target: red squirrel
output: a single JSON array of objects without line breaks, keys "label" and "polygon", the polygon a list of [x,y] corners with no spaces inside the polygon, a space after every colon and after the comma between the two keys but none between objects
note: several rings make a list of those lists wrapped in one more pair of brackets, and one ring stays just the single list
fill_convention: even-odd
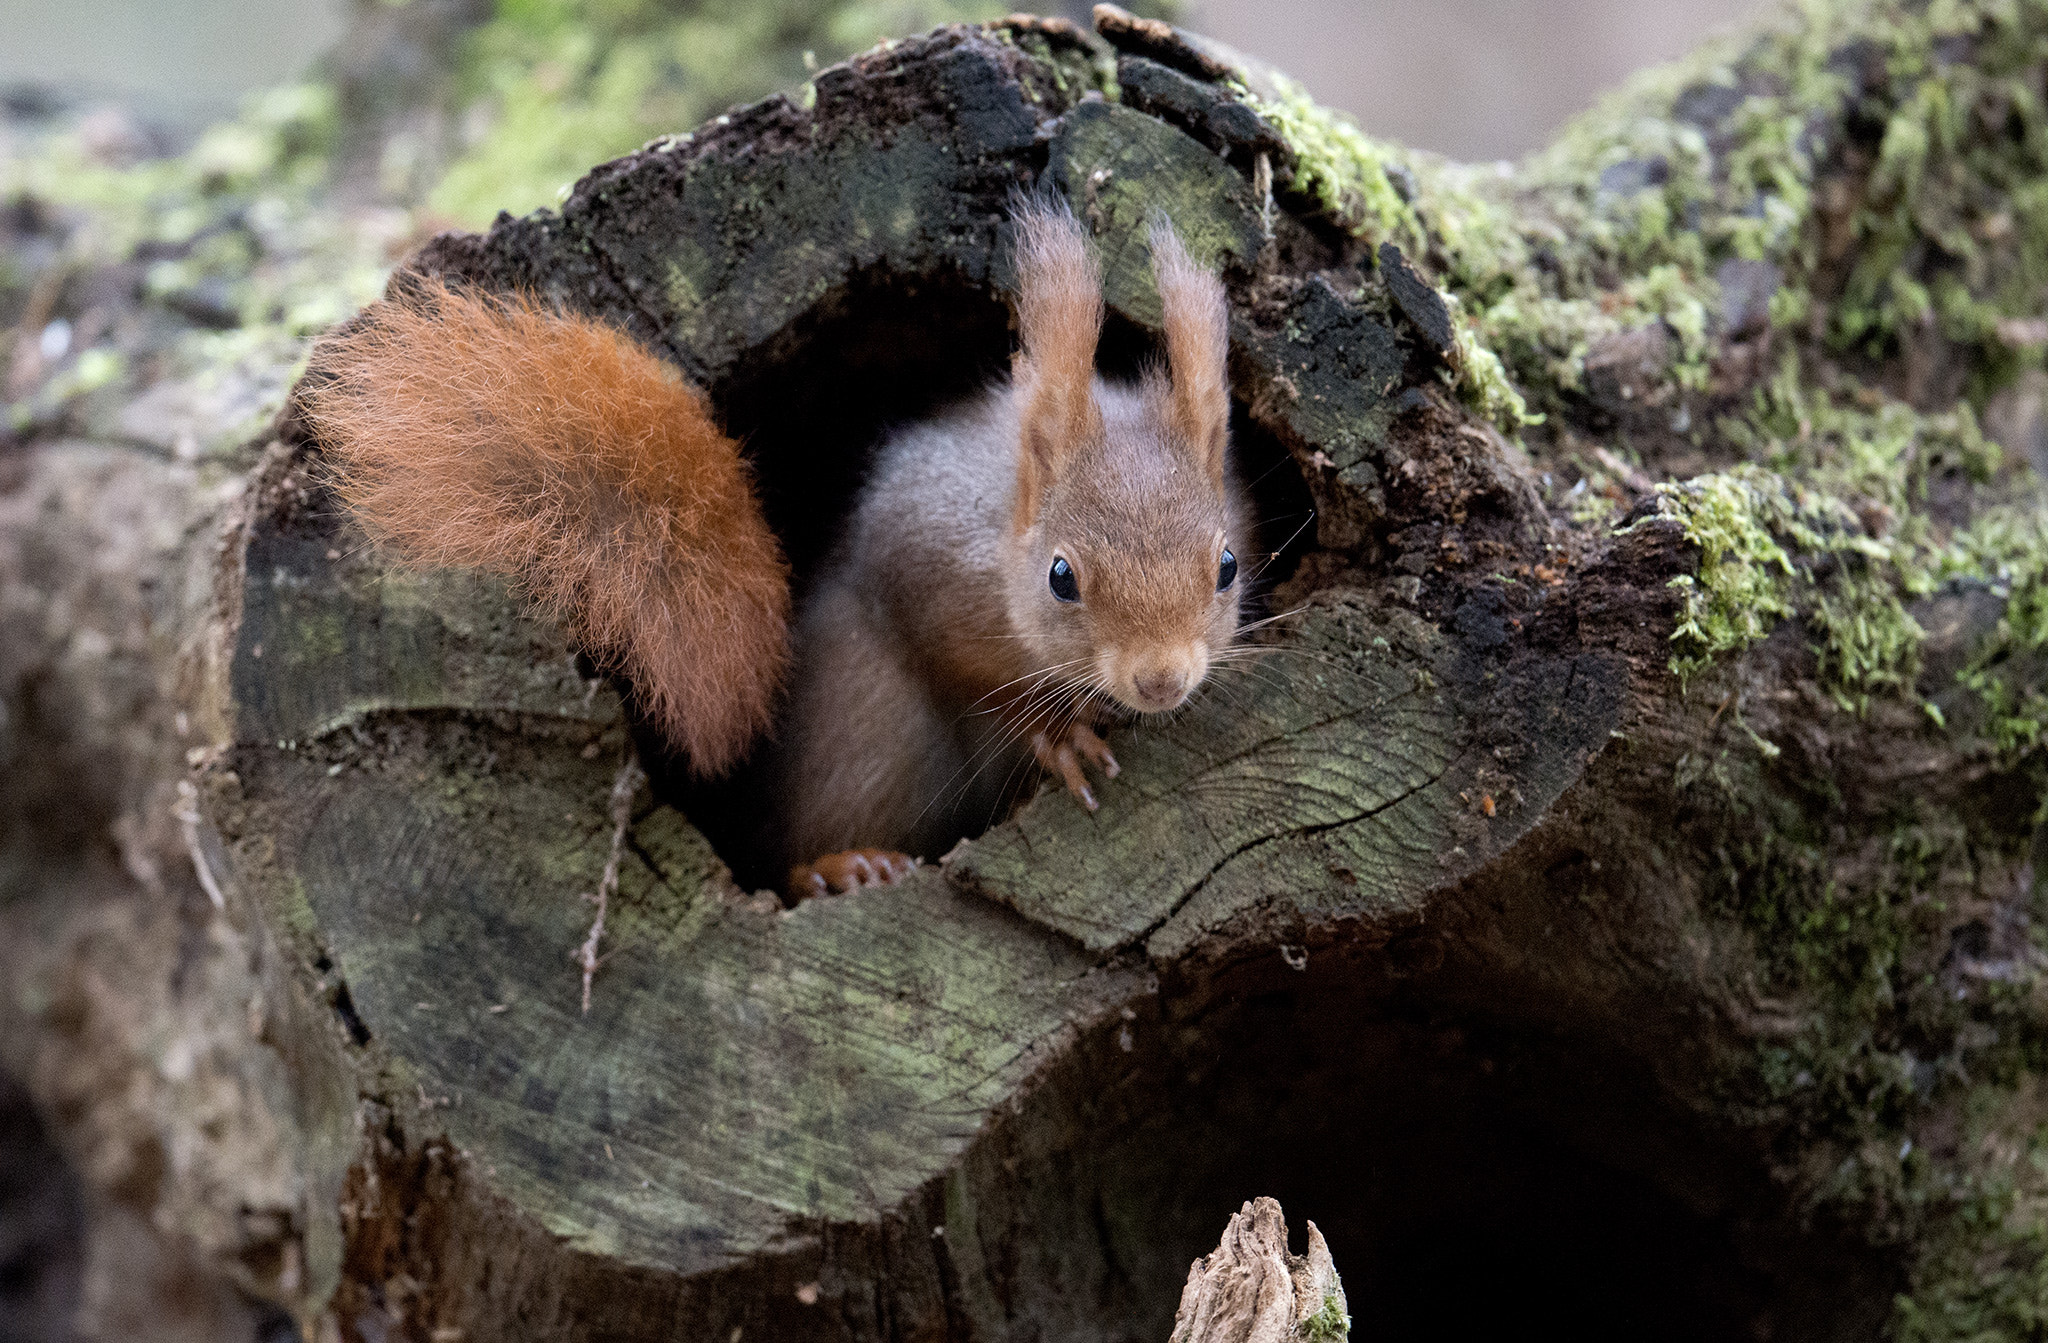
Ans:
[{"label": "red squirrel", "polygon": [[1015,208],[1021,347],[1009,379],[965,405],[893,432],[792,625],[789,571],[738,447],[670,367],[606,324],[548,310],[529,297],[475,296],[423,279],[317,349],[304,399],[335,489],[369,534],[409,563],[473,566],[507,575],[635,685],[653,720],[701,778],[722,775],[751,750],[785,702],[779,728],[747,767],[769,800],[760,833],[798,897],[893,880],[989,819],[1032,759],[1093,811],[1088,768],[1114,778],[1119,766],[1096,729],[1114,716],[1168,712],[1184,704],[1237,633],[1249,510],[1230,462],[1226,300],[1220,280],[1193,261],[1167,222],[1150,231],[1167,361],[1127,384],[1094,372],[1104,304],[1090,240],[1065,207],[1035,200]]}]

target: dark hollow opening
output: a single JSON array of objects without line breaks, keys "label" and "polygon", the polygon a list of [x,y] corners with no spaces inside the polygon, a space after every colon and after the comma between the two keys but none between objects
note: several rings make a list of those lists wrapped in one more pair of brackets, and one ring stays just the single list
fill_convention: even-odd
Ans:
[{"label": "dark hollow opening", "polygon": [[[1016,339],[1004,296],[962,276],[922,277],[916,284],[878,274],[793,323],[711,391],[722,422],[744,445],[756,469],[764,507],[794,566],[799,599],[838,535],[877,449],[889,431],[979,392],[1007,372]],[[1233,414],[1235,457],[1260,519],[1262,559],[1249,569],[1247,621],[1266,613],[1260,598],[1289,575],[1313,541],[1312,506],[1306,486],[1281,444],[1249,419],[1240,403]],[[744,887],[775,887],[784,879],[750,847],[754,815],[766,801],[745,779],[696,785],[650,730],[638,727],[635,736],[658,797],[679,807],[710,840]],[[1160,354],[1145,331],[1112,313],[1100,341],[1097,366],[1109,377],[1130,378]]]},{"label": "dark hollow opening", "polygon": [[83,1270],[84,1208],[82,1188],[35,1115],[24,1088],[0,1072],[0,1339],[23,1343],[56,1343],[73,1338],[72,1318],[78,1304]]},{"label": "dark hollow opening", "polygon": [[1660,1096],[1645,1060],[1619,1041],[1576,1038],[1520,1020],[1444,1008],[1488,989],[1454,968],[1405,978],[1385,948],[1320,951],[1297,973],[1274,951],[1203,986],[1169,986],[1143,1010],[1100,1031],[968,1160],[981,1249],[1014,1338],[1164,1339],[1191,1260],[1214,1249],[1230,1212],[1259,1194],[1281,1200],[1299,1253],[1309,1219],[1324,1233],[1345,1284],[1357,1339],[1452,1340],[1550,1336],[1597,1340],[1851,1340],[1879,1335],[1898,1284],[1895,1266],[1839,1229],[1809,1225],[1765,1173],[1764,1153],[1744,1134],[1709,1131]]}]

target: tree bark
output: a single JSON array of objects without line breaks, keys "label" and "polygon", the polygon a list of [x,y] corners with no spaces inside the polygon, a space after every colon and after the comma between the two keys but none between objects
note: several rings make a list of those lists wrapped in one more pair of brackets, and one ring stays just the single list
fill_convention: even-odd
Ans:
[{"label": "tree bark", "polygon": [[[288,411],[234,506],[209,591],[187,582],[150,693],[186,714],[197,813],[172,804],[184,742],[159,724],[122,775],[159,794],[138,812],[192,819],[135,851],[183,853],[194,872],[170,877],[217,945],[192,1012],[225,1019],[212,1066],[254,1134],[192,1132],[132,1194],[144,1206],[190,1206],[186,1230],[318,1338],[1167,1338],[1177,1291],[1222,1218],[1258,1193],[1312,1213],[1350,1257],[1352,1317],[1398,1332],[1426,1255],[1467,1253],[1595,1290],[1569,1251],[1619,1255],[1674,1314],[1790,1336],[1865,1335],[1885,1320],[1922,1247],[1813,1200],[1842,1136],[1745,1097],[1763,1054],[1832,1019],[1826,1004],[1777,997],[1753,934],[1709,892],[1720,831],[1683,809],[1673,772],[1740,721],[1858,800],[1913,786],[1934,803],[2021,784],[2017,768],[1936,738],[1905,708],[1831,717],[1794,624],[1727,669],[1729,701],[1683,693],[1669,642],[1699,548],[1646,489],[1621,526],[1577,524],[1543,490],[1569,444],[1553,436],[1537,461],[1449,392],[1454,319],[1397,248],[1376,251],[1316,205],[1294,150],[1183,37],[1111,23],[1123,51],[1056,21],[1017,21],[907,41],[820,74],[804,99],[775,98],[593,171],[556,212],[437,239],[412,264],[476,286],[525,289],[621,324],[703,385],[755,458],[771,514],[801,567],[830,540],[874,431],[989,377],[1008,351],[1002,223],[1013,190],[1049,182],[1090,225],[1104,256],[1110,366],[1140,359],[1158,322],[1141,239],[1162,209],[1231,286],[1239,447],[1282,534],[1312,500],[1313,528],[1283,551],[1271,653],[1173,723],[1112,738],[1125,770],[1093,816],[1050,790],[897,886],[788,909],[738,883],[716,847],[718,803],[663,768],[617,688],[493,580],[388,567],[319,485],[318,446]],[[125,1059],[138,1045],[79,1040],[99,1001],[65,1012],[49,994],[20,1006],[12,1066],[105,1125],[144,1111],[185,1134],[192,1095],[114,1103],[109,1079],[72,1079],[57,1041]],[[636,743],[654,781],[632,812],[587,1014],[574,961],[615,836],[608,799]],[[2014,804],[1979,844],[1974,891],[2017,889],[2027,859]],[[42,983],[78,973],[81,943],[16,916]],[[139,571],[175,575],[215,562],[213,534],[198,523]],[[1848,847],[1883,842],[1874,804],[1840,820]],[[1967,613],[1929,645],[1931,664],[1985,628]],[[1949,939],[1971,903],[1915,936]]]}]

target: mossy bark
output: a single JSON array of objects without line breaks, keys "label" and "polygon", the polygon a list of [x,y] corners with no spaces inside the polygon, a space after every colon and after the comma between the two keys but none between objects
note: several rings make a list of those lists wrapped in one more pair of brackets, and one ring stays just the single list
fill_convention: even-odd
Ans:
[{"label": "mossy bark", "polygon": [[[203,733],[194,853],[260,980],[270,1164],[294,1174],[277,1234],[210,1241],[322,1334],[548,1338],[1165,1338],[1188,1265],[1247,1198],[1271,1193],[1326,1228],[1359,1326],[1398,1332],[1411,1250],[1442,1218],[1517,1219],[1516,1262],[1546,1264],[1553,1232],[1634,1253],[1664,1234],[1663,1309],[1787,1336],[1865,1336],[1970,1245],[2012,1255],[2012,1237],[1839,1190],[1844,1155],[1907,1133],[1966,1168],[1954,1092],[1870,1119],[1868,1093],[1818,1111],[1798,1091],[1865,1085],[1876,1024],[1774,937],[1770,916],[1794,920],[1802,949],[1875,913],[1813,902],[1971,854],[1950,909],[1884,925],[1896,956],[1952,979],[2029,943],[2027,765],[1943,736],[1908,702],[1844,711],[1794,621],[1689,690],[1672,671],[1672,637],[1702,555],[1690,513],[1658,502],[1650,474],[1679,449],[1666,395],[1682,382],[1663,343],[1611,379],[1541,390],[1554,421],[1518,445],[1472,408],[1472,337],[1422,271],[1446,264],[1432,240],[1363,228],[1218,58],[1154,34],[1122,53],[1060,22],[1020,21],[899,43],[585,177],[560,209],[433,241],[413,264],[483,288],[523,288],[621,324],[700,381],[755,457],[770,511],[801,566],[828,540],[873,430],[998,370],[1008,345],[1003,222],[1012,190],[1049,182],[1094,230],[1105,261],[1109,360],[1141,358],[1157,320],[1143,235],[1159,210],[1230,285],[1239,442],[1275,513],[1314,502],[1271,603],[1290,612],[1261,662],[1174,722],[1112,737],[1125,769],[1093,816],[1050,791],[898,886],[790,909],[738,885],[708,838],[718,802],[664,773],[617,688],[496,583],[388,568],[319,486],[318,445],[289,411],[235,508],[210,609],[192,610],[180,701]],[[635,804],[589,1013],[573,961],[614,836],[607,798],[637,739],[657,781]],[[2006,1072],[1969,1133],[2004,1132],[2032,1094],[2032,1006],[2008,1011]],[[1987,618],[1926,608],[1926,668],[1956,670]],[[1903,857],[1894,793],[1908,786],[1951,827]],[[1730,405],[1768,371],[1732,321],[1713,337],[1748,353],[1716,391]],[[1624,506],[1588,514],[1561,482],[1568,469]],[[1583,470],[1635,436],[1645,469]],[[17,1017],[48,1036],[47,1003]]]}]

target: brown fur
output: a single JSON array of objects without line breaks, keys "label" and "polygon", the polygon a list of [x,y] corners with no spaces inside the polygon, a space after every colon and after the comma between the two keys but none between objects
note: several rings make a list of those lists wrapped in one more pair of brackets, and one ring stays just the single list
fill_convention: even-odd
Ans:
[{"label": "brown fur", "polygon": [[1171,371],[1170,393],[1165,418],[1181,436],[1219,488],[1223,485],[1229,414],[1227,363],[1228,312],[1225,293],[1219,280],[1192,260],[1172,226],[1162,218],[1155,222],[1150,234],[1154,275],[1162,304],[1164,335]]},{"label": "brown fur", "polygon": [[1019,479],[1013,515],[1013,526],[1020,532],[1035,518],[1045,490],[1077,448],[1100,436],[1103,421],[1092,394],[1094,358],[1104,314],[1095,262],[1087,238],[1064,207],[1033,199],[1017,206],[1019,291],[1018,307],[1023,346],[1015,368],[1019,399]]},{"label": "brown fur", "polygon": [[529,297],[476,297],[425,279],[404,298],[374,304],[356,326],[317,348],[306,401],[338,492],[371,536],[412,564],[474,567],[508,576],[598,655],[625,670],[651,716],[705,777],[726,771],[768,724],[788,661],[789,572],[735,444],[716,427],[702,398],[666,365],[610,326],[549,310]]}]

